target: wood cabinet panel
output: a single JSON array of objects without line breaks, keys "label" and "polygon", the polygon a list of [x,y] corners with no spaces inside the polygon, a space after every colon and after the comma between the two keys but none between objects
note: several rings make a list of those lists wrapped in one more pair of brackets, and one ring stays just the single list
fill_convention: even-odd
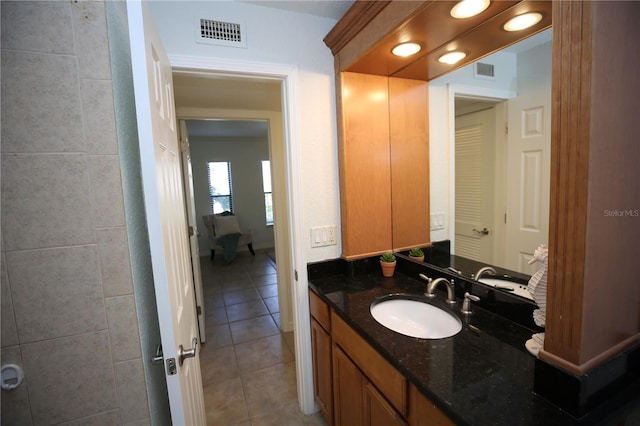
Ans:
[{"label": "wood cabinet panel", "polygon": [[453,422],[422,393],[411,383],[409,391],[410,398],[409,409],[409,426],[452,426],[456,423]]},{"label": "wood cabinet panel", "polygon": [[429,146],[428,83],[422,81],[393,78],[389,78],[390,139],[391,159],[392,211],[393,249],[404,250],[414,247],[424,247],[430,243],[430,211]]},{"label": "wood cabinet panel", "polygon": [[408,399],[407,396],[407,380],[386,360],[336,314],[332,310],[331,314],[332,330],[332,337],[335,344],[339,345],[360,368],[372,383],[380,390],[395,409],[405,418],[407,414]]},{"label": "wood cabinet panel", "polygon": [[310,290],[309,295],[310,312],[311,316],[317,320],[327,332],[331,333],[330,314],[330,309],[328,305],[323,301],[322,301],[318,295],[311,291]]},{"label": "wood cabinet panel", "polygon": [[388,86],[387,77],[350,73],[341,73],[339,80],[339,161],[343,257],[348,258],[364,257],[377,254],[392,249],[391,196]]},{"label": "wood cabinet panel", "polygon": [[333,354],[334,412],[335,426],[364,426],[363,409],[363,404],[362,373],[343,351],[334,343],[332,354]]},{"label": "wood cabinet panel", "polygon": [[364,424],[370,426],[407,426],[406,422],[393,408],[370,382],[365,379],[363,384],[364,412]]},{"label": "wood cabinet panel", "polygon": [[314,393],[315,399],[329,425],[333,425],[333,400],[332,359],[332,348],[331,337],[315,319],[311,319],[311,326],[312,350],[313,362],[314,384]]}]

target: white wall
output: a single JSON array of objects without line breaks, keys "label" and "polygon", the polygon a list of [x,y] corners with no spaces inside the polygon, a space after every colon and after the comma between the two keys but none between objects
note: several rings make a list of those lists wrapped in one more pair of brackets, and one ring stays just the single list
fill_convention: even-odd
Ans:
[{"label": "white wall", "polygon": [[[290,107],[298,111],[299,124],[300,158],[303,222],[306,256],[306,261],[315,261],[340,257],[341,245],[310,249],[310,227],[335,224],[340,227],[336,124],[335,117],[335,94],[333,60],[331,53],[322,40],[335,24],[335,20],[243,3],[227,1],[202,2],[178,1],[151,1],[150,6],[169,56],[183,55],[294,66],[298,68],[298,87],[299,103]],[[195,22],[198,17],[236,22],[241,20],[247,31],[247,48],[227,47],[195,43]]]},{"label": "white wall", "polygon": [[210,213],[207,165],[209,161],[231,161],[234,209],[243,232],[252,235],[254,249],[274,247],[274,240],[273,227],[266,225],[262,179],[261,161],[269,160],[268,141],[265,134],[265,139],[255,138],[236,138],[228,139],[191,137],[190,142],[196,215],[200,232],[199,243],[199,250],[202,255],[209,255],[210,246],[202,216]]}]

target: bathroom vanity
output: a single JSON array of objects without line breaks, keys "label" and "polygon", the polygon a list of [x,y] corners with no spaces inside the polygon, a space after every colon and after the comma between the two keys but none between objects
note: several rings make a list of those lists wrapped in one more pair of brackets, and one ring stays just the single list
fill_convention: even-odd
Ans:
[{"label": "bathroom vanity", "polygon": [[[627,414],[623,406],[608,406],[579,421],[533,393],[535,358],[525,350],[524,343],[536,330],[492,312],[472,302],[472,314],[466,316],[460,312],[462,301],[459,297],[456,306],[450,308],[445,301],[447,292],[438,289],[436,299],[429,302],[457,316],[462,323],[462,330],[451,337],[440,339],[419,339],[397,333],[376,322],[370,313],[370,306],[377,299],[389,294],[401,293],[422,297],[427,284],[417,276],[421,273],[433,277],[442,276],[457,279],[438,268],[400,258],[394,278],[384,278],[374,264],[374,259],[351,262],[338,260],[309,265],[311,324],[316,398],[328,423],[338,425],[437,425],[444,424],[495,425],[550,425],[595,424],[604,419],[602,413],[608,413],[607,421],[624,419]],[[495,291],[476,283],[460,280],[456,290],[457,295],[468,290],[507,304],[511,298],[514,305],[526,310],[528,302],[507,294],[488,294]]]}]

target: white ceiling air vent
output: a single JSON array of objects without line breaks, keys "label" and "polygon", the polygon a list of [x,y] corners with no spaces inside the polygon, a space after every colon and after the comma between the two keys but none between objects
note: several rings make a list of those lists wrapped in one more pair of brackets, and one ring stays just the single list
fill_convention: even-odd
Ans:
[{"label": "white ceiling air vent", "polygon": [[246,39],[244,31],[244,25],[241,23],[227,22],[223,21],[200,18],[197,21],[197,32],[196,41],[200,43],[204,43],[232,47],[237,47],[246,48]]},{"label": "white ceiling air vent", "polygon": [[495,79],[495,68],[493,64],[484,63],[480,62],[476,62],[474,69],[474,77],[482,79],[491,79],[491,80]]}]

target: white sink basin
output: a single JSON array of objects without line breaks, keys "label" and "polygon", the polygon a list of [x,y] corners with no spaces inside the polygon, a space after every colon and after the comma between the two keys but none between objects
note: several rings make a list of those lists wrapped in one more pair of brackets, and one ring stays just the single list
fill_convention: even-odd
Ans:
[{"label": "white sink basin", "polygon": [[455,316],[437,307],[425,302],[401,298],[388,298],[373,303],[370,308],[371,315],[378,323],[398,333],[409,336],[427,339],[439,339],[452,336],[461,331],[462,327],[461,321]]},{"label": "white sink basin", "polygon": [[478,281],[495,288],[496,287],[502,290],[528,299],[533,300],[533,297],[527,289],[527,285],[507,280],[492,278],[482,278]]}]

